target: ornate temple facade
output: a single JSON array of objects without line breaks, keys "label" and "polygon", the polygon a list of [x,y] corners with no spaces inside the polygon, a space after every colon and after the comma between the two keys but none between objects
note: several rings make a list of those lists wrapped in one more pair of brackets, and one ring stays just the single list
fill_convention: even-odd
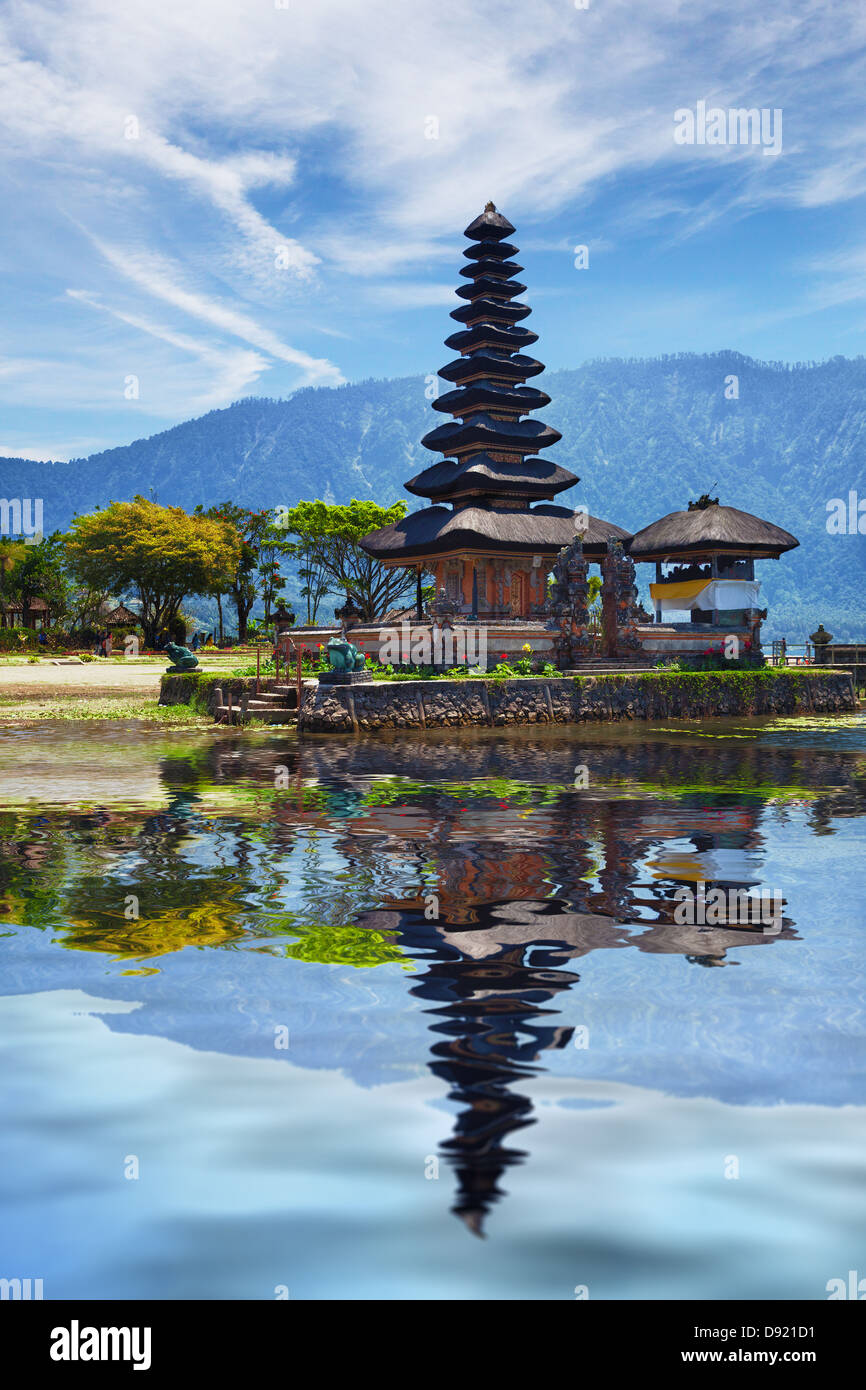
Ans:
[{"label": "ornate temple facade", "polygon": [[482,620],[542,618],[546,613],[548,576],[560,550],[581,534],[584,555],[600,561],[610,540],[629,540],[629,533],[618,526],[556,504],[553,499],[580,479],[538,455],[562,438],[559,432],[531,415],[551,402],[548,394],[527,382],[541,375],[545,366],[526,352],[538,336],[522,324],[532,310],[518,299],[526,287],[515,278],[523,268],[513,260],[519,249],[507,240],[516,230],[492,203],[465,229],[468,245],[457,295],[464,302],[450,314],[460,328],[444,341],[458,355],[439,370],[439,376],[454,387],[433,401],[433,410],[451,418],[423,436],[423,446],[446,457],[421,471],[405,485],[409,492],[431,503],[365,538],[364,547],[386,566],[409,566],[434,575],[437,594],[442,592],[457,615]]}]

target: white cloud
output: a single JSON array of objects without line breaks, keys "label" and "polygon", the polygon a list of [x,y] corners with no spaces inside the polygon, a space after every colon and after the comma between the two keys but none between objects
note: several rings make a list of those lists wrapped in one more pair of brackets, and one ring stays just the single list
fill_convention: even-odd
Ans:
[{"label": "white cloud", "polygon": [[338,369],[326,359],[315,358],[286,344],[275,334],[258,323],[248,314],[212,299],[202,293],[186,288],[177,282],[175,269],[161,256],[108,245],[94,238],[94,243],[101,254],[112,267],[153,297],[172,305],[186,314],[245,341],[275,358],[301,369],[303,375],[302,384],[321,383],[339,384],[343,379]]},{"label": "white cloud", "polygon": [[406,310],[439,305],[446,306],[449,310],[459,306],[461,302],[456,296],[454,285],[442,284],[416,283],[399,280],[393,283],[367,287],[366,293],[370,300],[389,309]]},{"label": "white cloud", "polygon": [[[527,246],[551,240],[544,224],[563,211],[592,246],[664,226],[677,237],[769,207],[834,207],[866,192],[866,122],[862,109],[866,12],[860,0],[797,0],[794,6],[756,11],[753,0],[656,0],[651,6],[611,0],[578,11],[569,0],[441,0],[434,6],[375,0],[296,0],[285,10],[227,0],[159,0],[119,8],[115,0],[7,0],[0,28],[0,122],[7,130],[4,158],[23,246],[42,247],[46,217],[58,207],[91,233],[103,259],[79,264],[81,239],[53,249],[63,284],[88,284],[121,329],[160,339],[194,377],[197,400],[202,369],[213,372],[212,393],[264,369],[257,357],[296,369],[300,381],[337,382],[339,367],[285,340],[286,306],[301,306],[306,333],[342,331],[335,311],[357,277],[372,282],[360,299],[392,308],[447,302],[425,277],[457,262],[463,226],[491,196],[528,235]],[[746,150],[679,147],[673,142],[673,111],[702,99],[724,106],[782,107],[784,114],[784,153],[771,161]],[[618,197],[603,226],[587,212],[597,190],[609,191],[617,179]],[[69,330],[45,307],[46,343]],[[216,336],[209,356],[201,352],[203,327]],[[284,248],[284,267],[274,269],[276,248]],[[33,276],[46,272],[34,249]],[[231,357],[224,337],[243,343]]]},{"label": "white cloud", "polygon": [[153,323],[138,315],[120,310],[104,304],[94,295],[85,291],[68,289],[67,295],[78,302],[110,315],[117,320],[190,354],[212,369],[212,378],[207,393],[189,399],[190,408],[203,411],[227,404],[244,393],[270,366],[268,360],[256,352],[240,349],[226,349],[215,347],[213,343],[194,339],[187,335]]},{"label": "white cloud", "polygon": [[0,458],[18,458],[30,461],[43,462],[68,462],[68,456],[59,454],[49,445],[42,443],[35,444],[17,441],[13,444],[7,444],[0,440]]}]

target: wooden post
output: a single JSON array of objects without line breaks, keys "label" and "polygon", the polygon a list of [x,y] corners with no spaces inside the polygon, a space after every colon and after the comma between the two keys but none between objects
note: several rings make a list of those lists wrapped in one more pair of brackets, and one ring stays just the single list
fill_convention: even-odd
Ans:
[{"label": "wooden post", "polygon": [[279,685],[279,659],[280,655],[278,641],[275,647],[275,686]]},{"label": "wooden post", "polygon": [[260,663],[261,649],[260,645],[257,645],[257,660],[256,683],[256,695],[258,696],[260,692]]},{"label": "wooden post", "polygon": [[299,648],[297,654],[296,686],[297,696],[296,705],[298,713],[300,713],[302,686],[302,655]]}]

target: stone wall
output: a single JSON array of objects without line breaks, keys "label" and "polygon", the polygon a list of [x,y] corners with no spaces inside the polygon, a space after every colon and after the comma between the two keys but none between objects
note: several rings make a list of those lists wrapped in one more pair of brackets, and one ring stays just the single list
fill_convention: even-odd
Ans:
[{"label": "stone wall", "polygon": [[299,723],[300,732],[360,734],[405,729],[579,723],[588,720],[651,719],[699,719],[724,716],[817,713],[849,711],[856,707],[852,676],[848,673],[765,669],[752,672],[667,673],[543,679],[376,682],[358,687],[310,687],[305,696]]},{"label": "stone wall", "polygon": [[727,637],[734,636],[743,644],[752,639],[752,633],[749,627],[721,627],[713,631],[706,627],[697,631],[681,630],[667,624],[639,625],[637,630],[644,653],[651,657],[672,656],[691,656],[700,655],[710,650],[722,652]]}]

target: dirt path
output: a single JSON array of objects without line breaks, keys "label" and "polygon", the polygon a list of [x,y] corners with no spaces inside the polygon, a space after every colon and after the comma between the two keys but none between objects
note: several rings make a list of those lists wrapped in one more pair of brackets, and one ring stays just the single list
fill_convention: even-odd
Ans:
[{"label": "dirt path", "polygon": [[[156,695],[165,669],[162,664],[140,664],[133,662],[96,661],[77,665],[52,665],[49,660],[31,665],[0,665],[0,702],[32,698],[36,700],[73,697],[96,698],[117,695]],[[217,672],[221,667],[204,665],[202,669],[206,673]]]},{"label": "dirt path", "polygon": [[162,667],[95,663],[70,666],[54,666],[46,664],[0,668],[0,701],[31,698],[99,697],[115,693],[134,694],[153,694],[158,692]]}]

